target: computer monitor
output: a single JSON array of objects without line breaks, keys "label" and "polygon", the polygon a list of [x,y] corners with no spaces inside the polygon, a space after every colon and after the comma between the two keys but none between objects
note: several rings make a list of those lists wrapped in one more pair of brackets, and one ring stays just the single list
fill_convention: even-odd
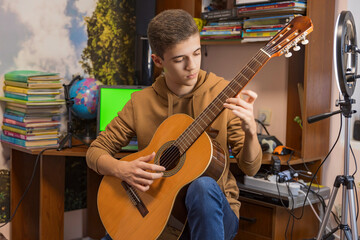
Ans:
[{"label": "computer monitor", "polygon": [[[118,112],[121,111],[124,106],[130,99],[133,92],[141,90],[147,86],[129,85],[99,85],[99,98],[97,112],[97,134],[105,130],[106,126],[116,117]],[[132,143],[135,141],[131,141]]]}]

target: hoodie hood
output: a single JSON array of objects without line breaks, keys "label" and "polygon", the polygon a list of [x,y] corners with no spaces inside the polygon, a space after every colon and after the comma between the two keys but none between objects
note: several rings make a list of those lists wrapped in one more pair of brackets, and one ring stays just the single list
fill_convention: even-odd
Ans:
[{"label": "hoodie hood", "polygon": [[189,93],[180,97],[175,94],[167,87],[164,75],[160,75],[153,84],[152,87],[157,94],[162,98],[168,102],[168,116],[174,115],[174,104],[180,101],[187,101],[191,104],[191,108],[192,114],[186,110],[181,112],[186,113],[193,117],[197,117],[200,113],[200,109],[197,108],[195,103],[197,98],[218,85],[223,79],[217,77],[212,73],[207,73],[206,71],[200,70],[198,76],[198,80],[193,90]]}]

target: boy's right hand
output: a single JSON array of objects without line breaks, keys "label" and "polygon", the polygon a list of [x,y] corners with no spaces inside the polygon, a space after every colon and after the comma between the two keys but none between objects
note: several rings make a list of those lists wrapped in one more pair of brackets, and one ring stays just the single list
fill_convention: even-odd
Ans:
[{"label": "boy's right hand", "polygon": [[144,156],[132,161],[119,161],[119,172],[120,178],[132,186],[139,190],[144,192],[148,190],[153,182],[153,180],[161,178],[165,169],[163,166],[147,163],[155,157],[155,153],[149,154],[151,155]]}]

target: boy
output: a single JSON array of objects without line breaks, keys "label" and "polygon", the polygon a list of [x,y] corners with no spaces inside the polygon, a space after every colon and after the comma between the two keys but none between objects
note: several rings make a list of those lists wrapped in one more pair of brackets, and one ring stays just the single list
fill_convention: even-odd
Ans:
[{"label": "boy", "polygon": [[[182,10],[166,10],[155,17],[150,23],[148,29],[148,37],[153,53],[151,57],[155,65],[163,70],[162,75],[158,77],[152,86],[132,95],[131,99],[117,116],[91,145],[87,153],[87,162],[89,167],[101,174],[114,176],[123,180],[140,191],[147,191],[153,182],[162,177],[165,167],[148,163],[155,155],[154,153],[129,162],[118,160],[111,156],[117,152],[128,143],[132,135],[137,135],[140,150],[147,146],[158,126],[168,117],[176,113],[184,113],[194,118],[200,114],[221,91],[228,83],[228,81],[200,69],[201,57],[201,49],[199,32],[191,15]],[[234,177],[229,170],[229,159],[227,159],[226,167],[223,175],[217,182],[210,177],[200,177],[190,184],[187,192],[185,202],[188,212],[188,224],[180,239],[197,239],[201,240],[222,239],[233,239],[237,232],[240,203],[238,199],[239,191]],[[230,145],[240,168],[246,175],[253,175],[260,169],[262,154],[256,135],[256,125],[253,113],[253,104],[257,97],[256,93],[245,90],[241,93],[247,96],[246,100],[239,97],[231,98],[224,104],[225,109],[211,125],[212,132],[216,133],[215,139],[225,150]]]}]

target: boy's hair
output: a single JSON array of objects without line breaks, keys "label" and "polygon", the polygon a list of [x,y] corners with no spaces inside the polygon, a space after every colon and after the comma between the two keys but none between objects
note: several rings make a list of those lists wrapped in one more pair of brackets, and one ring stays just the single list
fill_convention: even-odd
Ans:
[{"label": "boy's hair", "polygon": [[164,52],[169,48],[182,41],[186,40],[195,34],[199,33],[198,28],[192,16],[187,12],[183,10],[179,9],[173,9],[169,10],[166,10],[160,13],[151,20],[149,24],[147,32],[150,45],[153,53],[163,58]]}]

